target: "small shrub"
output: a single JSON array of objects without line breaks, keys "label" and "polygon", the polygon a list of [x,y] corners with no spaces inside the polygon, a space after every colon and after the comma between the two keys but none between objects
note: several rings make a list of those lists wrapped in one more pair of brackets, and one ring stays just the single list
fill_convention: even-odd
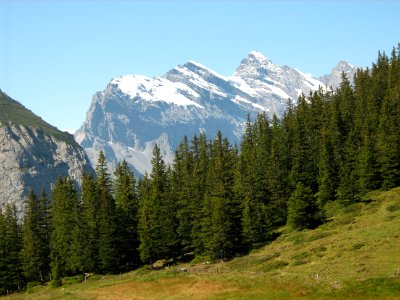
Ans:
[{"label": "small shrub", "polygon": [[387,212],[388,211],[391,212],[395,211],[400,210],[400,204],[393,204],[386,207]]},{"label": "small shrub", "polygon": [[35,288],[42,285],[42,283],[40,282],[36,282],[36,281],[34,282],[28,282],[26,291],[29,294],[35,292],[36,289]]},{"label": "small shrub", "polygon": [[365,246],[365,244],[363,243],[358,243],[354,244],[351,248],[352,251],[358,250]]},{"label": "small shrub", "polygon": [[62,280],[60,279],[55,279],[51,281],[50,282],[50,287],[54,288],[58,288],[58,287],[62,286]]},{"label": "small shrub", "polygon": [[276,258],[280,256],[280,253],[276,252],[275,253],[271,253],[266,255],[259,259],[257,260],[260,262],[265,262],[270,260],[274,258]]},{"label": "small shrub", "polygon": [[62,284],[65,285],[79,283],[84,281],[84,276],[82,275],[76,275],[78,276],[66,277],[62,279]]},{"label": "small shrub", "polygon": [[201,263],[205,263],[211,261],[210,257],[209,256],[197,255],[196,255],[191,262],[192,265],[195,265]]},{"label": "small shrub", "polygon": [[381,298],[388,296],[393,296],[397,297],[400,293],[400,281],[396,278],[385,278],[372,278],[361,281],[354,282],[354,281],[347,282],[345,286],[342,291],[347,295],[358,296],[367,296],[365,295],[377,297],[376,299]]},{"label": "small shrub", "polygon": [[312,235],[307,239],[309,242],[321,239],[333,235],[333,232],[325,231],[321,232],[318,232],[313,235]]},{"label": "small shrub", "polygon": [[314,253],[316,253],[323,252],[327,250],[327,247],[321,245],[321,246],[316,247],[311,249],[310,251]]},{"label": "small shrub", "polygon": [[299,245],[305,243],[306,241],[304,237],[304,234],[300,234],[302,235],[294,235],[288,239],[291,241],[293,241],[293,245]]},{"label": "small shrub", "polygon": [[152,269],[150,265],[145,265],[142,267],[137,270],[136,269],[136,274],[139,275],[145,275],[151,273]]},{"label": "small shrub", "polygon": [[283,268],[288,265],[289,265],[289,263],[285,261],[274,261],[276,262],[272,262],[263,266],[260,271],[268,272],[279,269]]},{"label": "small shrub", "polygon": [[42,285],[42,283],[40,282],[34,281],[36,282],[28,282],[27,287],[29,289],[30,289],[34,287]]},{"label": "small shrub", "polygon": [[93,281],[102,279],[103,276],[99,274],[93,274],[95,275],[91,275],[87,280]]},{"label": "small shrub", "polygon": [[359,215],[361,211],[361,208],[359,203],[355,203],[348,205],[343,208],[343,212],[350,214],[354,216]]},{"label": "small shrub", "polygon": [[302,265],[306,264],[310,262],[309,260],[297,260],[293,262],[292,265],[295,266]]},{"label": "small shrub", "polygon": [[339,201],[330,201],[332,202],[328,202],[324,205],[324,209],[325,215],[327,218],[331,218],[339,214],[339,213],[343,208],[343,204]]},{"label": "small shrub", "polygon": [[342,218],[341,218],[337,220],[335,220],[335,223],[338,225],[345,225],[353,223],[355,220],[356,219],[352,216],[347,216]]},{"label": "small shrub", "polygon": [[291,258],[294,259],[301,259],[305,258],[309,256],[309,253],[307,252],[300,252],[302,253],[298,253],[292,256]]},{"label": "small shrub", "polygon": [[386,218],[387,221],[391,221],[395,219],[397,217],[395,215],[391,215]]}]

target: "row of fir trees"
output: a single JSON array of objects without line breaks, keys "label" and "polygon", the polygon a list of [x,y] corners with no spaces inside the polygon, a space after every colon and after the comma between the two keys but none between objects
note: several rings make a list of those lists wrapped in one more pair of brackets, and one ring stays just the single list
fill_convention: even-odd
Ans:
[{"label": "row of fir trees", "polygon": [[285,224],[295,229],[309,228],[317,225],[324,219],[324,207],[335,200],[345,204],[357,201],[370,190],[387,189],[400,185],[400,56],[398,47],[388,56],[381,52],[371,69],[358,69],[353,86],[345,76],[337,91],[315,91],[308,96],[300,95],[296,107],[289,103],[285,115],[280,119],[260,114],[253,122],[248,118],[240,147],[233,146],[219,132],[212,141],[203,134],[189,139],[185,137],[177,149],[173,163],[166,166],[158,146],[154,148],[151,174],[137,180],[125,161],[118,165],[112,178],[109,173],[104,155],[100,153],[95,176],[88,174],[83,176],[80,192],[70,178],[60,178],[54,186],[50,201],[43,192],[38,198],[32,191],[29,195],[26,213],[22,225],[17,222],[15,209],[8,207],[0,216],[0,294],[23,288],[25,282],[60,282],[61,278],[86,272],[111,273],[133,269],[143,264],[151,264],[160,259],[175,260],[187,254],[205,256],[211,259],[225,259],[263,245],[274,238],[276,229]]}]

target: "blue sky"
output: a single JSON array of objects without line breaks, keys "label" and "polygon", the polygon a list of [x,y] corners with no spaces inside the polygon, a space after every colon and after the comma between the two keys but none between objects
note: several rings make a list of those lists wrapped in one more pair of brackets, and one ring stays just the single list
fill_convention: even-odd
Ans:
[{"label": "blue sky", "polygon": [[162,75],[175,66],[193,59],[224,75],[232,74],[243,58],[252,50],[260,51],[275,63],[294,67],[317,76],[325,75],[342,59],[356,66],[370,66],[377,56],[378,49],[389,53],[400,41],[400,1],[261,1],[230,1],[226,0],[214,1],[120,1],[94,0],[50,1],[40,0],[18,1],[0,0],[0,88],[10,96],[50,123],[64,130],[76,130],[82,124],[94,93],[104,89],[111,78],[125,74]]}]

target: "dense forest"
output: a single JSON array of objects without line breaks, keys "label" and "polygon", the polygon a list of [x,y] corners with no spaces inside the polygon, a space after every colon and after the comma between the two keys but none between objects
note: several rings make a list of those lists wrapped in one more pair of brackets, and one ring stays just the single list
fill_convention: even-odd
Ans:
[{"label": "dense forest", "polygon": [[126,162],[119,164],[113,176],[109,173],[104,155],[100,152],[95,175],[83,175],[81,190],[68,178],[60,178],[54,186],[51,196],[30,192],[23,222],[19,225],[14,207],[10,206],[0,214],[0,295],[23,289],[30,282],[50,282],[55,286],[60,285],[63,277],[90,273],[113,273],[127,271],[145,264],[151,265],[158,260],[173,262],[184,258],[203,257],[209,260],[228,259],[268,243],[276,237],[276,230],[283,225],[294,230],[315,227],[325,221],[324,210],[334,202],[344,205],[358,201],[370,190],[387,189],[400,185],[400,45],[389,55],[379,52],[377,60],[370,69],[359,69],[352,84],[344,75],[340,88],[334,91],[319,91],[300,96],[295,107],[289,102],[284,116],[279,120],[275,115],[271,120],[263,113],[254,120],[247,119],[245,131],[240,146],[231,145],[219,132],[211,141],[203,134],[181,140],[172,165],[166,165],[157,146],[154,148],[151,173],[139,179],[134,177]]}]

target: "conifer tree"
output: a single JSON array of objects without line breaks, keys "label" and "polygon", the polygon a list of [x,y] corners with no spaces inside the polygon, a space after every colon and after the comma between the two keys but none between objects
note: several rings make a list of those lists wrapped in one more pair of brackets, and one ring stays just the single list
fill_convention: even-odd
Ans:
[{"label": "conifer tree", "polygon": [[298,101],[298,106],[295,108],[294,115],[291,126],[293,126],[292,130],[293,136],[290,155],[292,161],[290,177],[292,186],[295,187],[298,182],[301,182],[305,185],[311,188],[313,192],[317,192],[316,170],[317,168],[315,165],[316,161],[313,157],[318,154],[313,152],[312,140],[313,130],[311,127],[311,110],[305,96],[301,95]]},{"label": "conifer tree", "polygon": [[203,220],[203,235],[205,247],[209,254],[214,258],[223,258],[230,257],[235,251],[235,246],[241,244],[241,219],[240,204],[234,196],[233,188],[234,178],[235,162],[237,158],[237,154],[235,150],[231,148],[227,139],[223,139],[220,131],[212,143],[210,166],[208,172],[204,211],[205,216]]},{"label": "conifer tree", "polygon": [[288,209],[287,224],[292,228],[297,230],[298,229],[311,228],[317,224],[318,220],[317,213],[318,211],[316,203],[315,198],[310,188],[305,186],[302,182],[299,182],[296,187],[288,202]]},{"label": "conifer tree", "polygon": [[235,179],[235,197],[242,202],[242,228],[243,242],[247,244],[255,247],[259,246],[269,238],[271,232],[269,215],[267,214],[268,208],[267,208],[269,197],[267,181],[267,167],[269,146],[268,141],[270,135],[268,121],[265,115],[259,115],[254,125],[252,125],[248,116],[245,131],[241,145],[241,149]]},{"label": "conifer tree", "polygon": [[43,282],[49,279],[49,259],[50,251],[49,244],[50,234],[48,210],[48,202],[47,197],[44,191],[43,191],[39,200],[33,190],[30,190],[28,197],[27,209],[25,213],[23,225],[23,248],[21,252],[21,261],[23,268],[24,274],[28,281],[39,281]]},{"label": "conifer tree", "polygon": [[354,88],[355,98],[355,132],[359,137],[359,144],[357,152],[357,170],[359,191],[361,195],[366,193],[371,190],[379,188],[381,179],[380,178],[378,162],[377,137],[377,132],[378,128],[376,119],[377,115],[375,111],[376,107],[370,105],[375,101],[372,99],[373,93],[371,89],[372,85],[372,82],[369,69],[362,70],[360,69],[356,72]]},{"label": "conifer tree", "polygon": [[82,203],[81,199],[78,194],[75,185],[68,179],[67,184],[68,190],[70,190],[69,197],[69,206],[71,210],[68,217],[69,219],[70,241],[69,250],[69,254],[66,261],[66,269],[68,273],[72,274],[76,274],[83,273],[85,260],[84,259],[84,241],[85,237],[84,228],[84,221],[82,213]]},{"label": "conifer tree", "polygon": [[22,277],[22,267],[20,263],[19,255],[22,248],[21,228],[19,225],[15,205],[7,205],[5,211],[4,216],[0,216],[0,237],[2,237],[2,241],[0,244],[2,256],[0,260],[0,295],[2,290],[4,295],[16,291],[21,290],[23,282]]},{"label": "conifer tree", "polygon": [[321,142],[319,160],[319,166],[318,181],[319,187],[317,195],[319,205],[322,209],[326,203],[334,201],[336,198],[336,191],[338,184],[338,168],[335,160],[333,146],[331,140],[330,133],[328,128],[324,128],[321,133]]},{"label": "conifer tree", "polygon": [[287,207],[287,201],[290,195],[288,191],[290,190],[289,181],[289,173],[290,165],[289,152],[287,144],[287,136],[286,136],[282,125],[275,114],[272,121],[271,132],[272,137],[270,144],[270,154],[268,160],[268,165],[266,170],[268,181],[268,188],[270,200],[272,223],[274,227],[282,225],[286,223]]},{"label": "conifer tree", "polygon": [[339,185],[337,191],[338,198],[343,201],[347,201],[352,202],[358,199],[360,195],[357,181],[357,163],[356,159],[357,155],[357,150],[360,144],[359,136],[354,125],[355,117],[355,99],[353,91],[349,81],[343,73],[342,78],[342,82],[335,96],[337,102],[338,101],[341,117],[343,123],[342,132],[343,136],[342,153],[343,155],[339,162],[339,178],[340,176]]},{"label": "conifer tree", "polygon": [[207,188],[207,177],[210,160],[210,147],[204,132],[198,137],[195,135],[191,143],[191,150],[193,157],[193,182],[192,180],[193,192],[192,199],[194,207],[193,213],[192,230],[192,235],[191,237],[195,253],[203,253],[205,249],[204,244],[203,234],[205,230],[203,228],[206,210],[205,196]]},{"label": "conifer tree", "polygon": [[140,259],[144,262],[152,264],[156,258],[153,249],[154,248],[153,244],[156,237],[154,231],[155,224],[155,220],[153,212],[153,204],[150,197],[151,182],[146,173],[144,178],[139,181],[138,186],[139,205],[139,209],[138,230],[140,243],[139,246]]},{"label": "conifer tree", "polygon": [[160,152],[158,145],[155,145],[153,151],[151,181],[146,180],[142,183],[143,195],[140,205],[139,236],[141,243],[139,249],[142,261],[152,263],[159,259],[176,257],[176,250],[178,243],[178,238],[176,234],[177,223],[175,214],[176,208],[173,197],[170,197],[169,184],[169,180],[165,164]]},{"label": "conifer tree", "polygon": [[177,212],[178,226],[177,230],[181,246],[184,252],[190,252],[194,250],[193,247],[192,235],[195,209],[197,209],[194,194],[195,192],[193,182],[194,179],[193,174],[193,167],[194,163],[192,155],[189,149],[189,143],[186,135],[177,149],[174,160],[171,184],[171,196],[175,199],[177,207]]},{"label": "conifer tree", "polygon": [[7,270],[7,252],[5,240],[6,232],[6,226],[3,213],[0,208],[0,295],[4,295],[7,294],[7,280],[6,276]]},{"label": "conifer tree", "polygon": [[115,209],[115,201],[112,195],[112,181],[108,172],[107,164],[104,153],[101,151],[99,155],[98,162],[96,168],[96,193],[98,204],[98,258],[99,270],[106,273],[115,271],[117,267],[117,257],[118,253],[117,248],[116,231],[117,229]]},{"label": "conifer tree", "polygon": [[83,242],[83,252],[84,264],[83,264],[85,271],[95,271],[99,272],[98,254],[99,242],[99,201],[97,195],[97,191],[95,179],[93,178],[92,174],[83,174],[82,181],[81,196],[82,200],[83,226],[83,234],[85,238]]},{"label": "conifer tree", "polygon": [[379,151],[380,173],[382,177],[382,187],[385,189],[389,189],[394,187],[400,185],[400,109],[400,88],[389,90],[384,100],[381,115],[379,127]]},{"label": "conifer tree", "polygon": [[83,242],[80,230],[79,202],[76,187],[69,177],[64,178],[59,178],[54,187],[52,193],[51,211],[52,219],[51,224],[52,232],[50,242],[51,271],[54,284],[60,284],[60,279],[64,276],[82,271],[83,259],[82,246]]},{"label": "conifer tree", "polygon": [[139,245],[137,228],[138,224],[138,200],[136,192],[136,187],[135,178],[126,161],[125,160],[120,164],[118,164],[115,171],[114,190],[114,196],[116,204],[116,216],[118,221],[117,223],[118,249],[119,253],[118,256],[119,262],[118,264],[122,270],[132,268],[132,265],[138,262],[139,257],[138,256],[137,249]]}]

